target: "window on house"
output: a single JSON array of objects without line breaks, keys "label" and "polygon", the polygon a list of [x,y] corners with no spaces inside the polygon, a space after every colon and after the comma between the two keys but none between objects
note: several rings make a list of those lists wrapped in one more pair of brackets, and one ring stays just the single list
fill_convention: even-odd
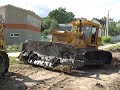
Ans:
[{"label": "window on house", "polygon": [[18,33],[10,33],[10,37],[20,37],[20,34]]}]

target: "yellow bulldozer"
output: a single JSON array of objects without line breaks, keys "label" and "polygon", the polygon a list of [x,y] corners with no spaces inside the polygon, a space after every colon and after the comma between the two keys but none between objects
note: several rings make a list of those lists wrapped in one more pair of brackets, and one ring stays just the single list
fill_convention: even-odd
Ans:
[{"label": "yellow bulldozer", "polygon": [[112,55],[110,52],[101,50],[98,50],[98,46],[101,45],[101,37],[99,37],[99,25],[90,21],[86,19],[81,19],[79,20],[71,21],[72,27],[71,31],[66,31],[54,30],[52,33],[52,42],[37,41],[27,40],[24,44],[23,42],[23,46],[21,54],[19,55],[19,59],[29,64],[36,65],[46,68],[51,68],[56,70],[60,70],[64,72],[69,72],[74,69],[80,68],[87,65],[100,65],[111,64],[112,59]]},{"label": "yellow bulldozer", "polygon": [[2,75],[2,77],[6,75],[8,73],[9,63],[9,59],[7,54],[5,50],[5,45],[4,34],[4,30],[5,24],[4,26],[4,21],[1,17],[0,20],[0,78]]}]

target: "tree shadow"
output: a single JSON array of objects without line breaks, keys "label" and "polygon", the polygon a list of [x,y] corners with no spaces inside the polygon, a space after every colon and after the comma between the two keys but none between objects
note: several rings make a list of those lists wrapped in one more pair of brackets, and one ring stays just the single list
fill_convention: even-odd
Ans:
[{"label": "tree shadow", "polygon": [[34,80],[27,76],[25,76],[19,73],[9,72],[7,76],[3,78],[0,78],[0,90],[25,90],[29,87],[25,84],[28,82],[29,83],[31,87],[35,85],[42,84],[44,84],[44,81],[42,80]]},{"label": "tree shadow", "polygon": [[[98,67],[94,66],[87,66],[81,69],[76,70],[72,70],[74,71],[70,74],[67,75],[78,77],[83,77],[92,78],[96,79],[101,80],[100,77],[101,74],[108,75],[115,73],[119,73],[120,71],[120,66],[117,66],[107,65],[105,66],[98,66],[100,67],[96,66]],[[91,76],[94,75],[94,77]]]}]

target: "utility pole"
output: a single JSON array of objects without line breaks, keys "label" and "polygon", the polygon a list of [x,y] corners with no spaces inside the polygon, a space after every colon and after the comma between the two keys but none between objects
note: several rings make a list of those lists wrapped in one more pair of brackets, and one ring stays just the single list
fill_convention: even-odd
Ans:
[{"label": "utility pole", "polygon": [[106,32],[105,33],[107,37],[108,35],[108,33],[109,29],[108,31],[109,19],[109,11],[111,10],[108,10],[108,13],[106,23]]}]

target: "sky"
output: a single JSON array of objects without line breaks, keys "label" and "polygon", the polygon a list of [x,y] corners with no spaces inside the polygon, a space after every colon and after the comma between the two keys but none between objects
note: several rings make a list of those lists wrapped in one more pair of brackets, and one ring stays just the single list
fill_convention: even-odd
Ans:
[{"label": "sky", "polygon": [[29,10],[33,11],[41,17],[46,17],[50,11],[51,11],[60,7],[66,8],[66,11],[71,12],[73,12],[76,18],[82,18],[80,17],[86,18],[90,20],[93,18],[97,18],[100,19],[100,18],[108,15],[108,10],[109,12],[109,17],[114,19],[116,21],[120,20],[120,0],[0,0],[0,6],[6,5],[7,4],[11,4],[16,6],[19,7]]}]

